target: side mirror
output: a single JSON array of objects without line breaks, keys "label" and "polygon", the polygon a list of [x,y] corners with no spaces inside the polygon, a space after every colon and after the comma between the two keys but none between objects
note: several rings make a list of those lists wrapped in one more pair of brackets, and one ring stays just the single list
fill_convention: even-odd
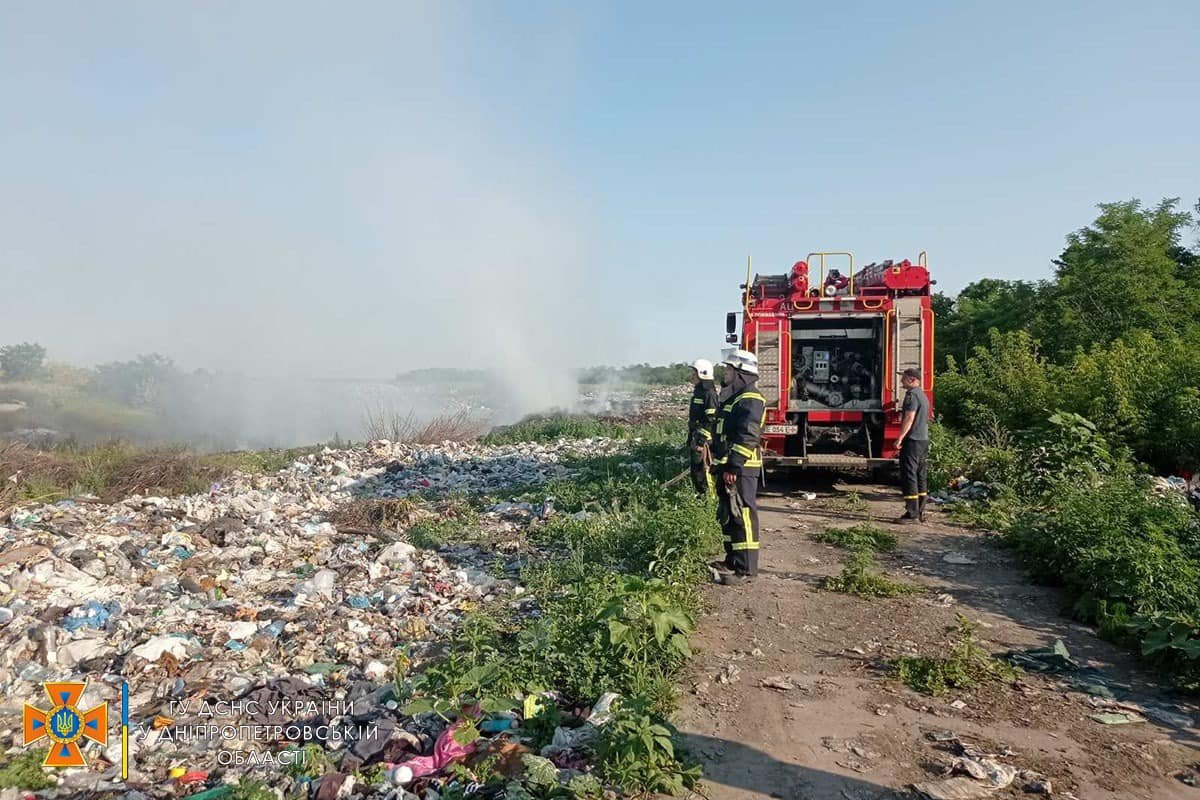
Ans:
[{"label": "side mirror", "polygon": [[726,334],[734,334],[736,331],[736,312],[728,312],[726,318]]}]

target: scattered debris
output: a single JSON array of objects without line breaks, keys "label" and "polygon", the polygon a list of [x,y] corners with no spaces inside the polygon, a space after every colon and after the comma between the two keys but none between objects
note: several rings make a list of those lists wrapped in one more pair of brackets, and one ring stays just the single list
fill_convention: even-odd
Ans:
[{"label": "scattered debris", "polygon": [[952,765],[952,772],[962,773],[978,781],[985,782],[991,789],[1003,789],[1012,783],[1016,776],[1017,770],[1010,766],[1002,764],[988,758],[976,758],[964,756],[955,759]]},{"label": "scattered debris", "polygon": [[1090,718],[1102,724],[1111,725],[1142,723],[1148,721],[1145,717],[1131,712],[1106,712],[1097,714],[1090,715]]},{"label": "scattered debris", "polygon": [[974,800],[991,796],[996,790],[991,786],[968,777],[956,777],[940,781],[923,783],[914,783],[911,787],[919,796],[928,800]]},{"label": "scattered debris", "polygon": [[734,683],[740,680],[740,676],[741,670],[735,665],[731,663],[727,663],[716,677],[717,682],[726,685]]},{"label": "scattered debris", "polygon": [[1004,656],[1008,662],[1028,672],[1062,675],[1067,685],[1076,690],[1093,696],[1111,701],[1116,699],[1115,689],[1125,691],[1128,687],[1112,681],[1099,670],[1091,667],[1083,667],[1072,657],[1062,640],[1057,640],[1051,648],[1036,648],[1023,651],[1011,651]]},{"label": "scattered debris", "polygon": [[966,554],[958,552],[949,552],[942,556],[942,561],[950,564],[959,565],[973,565],[977,563],[977,560]]}]

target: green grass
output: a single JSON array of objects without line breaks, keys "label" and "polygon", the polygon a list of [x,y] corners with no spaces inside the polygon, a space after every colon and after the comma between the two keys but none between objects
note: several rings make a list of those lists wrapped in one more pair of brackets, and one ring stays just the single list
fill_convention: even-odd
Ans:
[{"label": "green grass", "polygon": [[922,587],[895,581],[872,571],[874,560],[872,552],[868,549],[861,547],[852,551],[841,573],[836,576],[827,576],[820,582],[819,589],[849,594],[869,599],[878,598],[888,598],[914,594],[923,591]]},{"label": "green grass", "polygon": [[829,528],[813,537],[818,541],[849,549],[865,549],[873,551],[893,551],[898,545],[898,540],[896,536],[881,529],[871,523],[863,523],[847,528]]},{"label": "green grass", "polygon": [[930,695],[940,695],[952,689],[970,689],[988,681],[1014,679],[1018,673],[1014,667],[989,655],[979,644],[975,636],[976,626],[959,613],[956,625],[949,628],[956,633],[948,656],[903,656],[892,661],[892,676],[919,693]]}]

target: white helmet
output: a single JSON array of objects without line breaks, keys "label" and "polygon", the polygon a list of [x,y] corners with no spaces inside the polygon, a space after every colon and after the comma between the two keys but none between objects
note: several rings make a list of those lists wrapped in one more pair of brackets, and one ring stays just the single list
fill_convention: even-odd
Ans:
[{"label": "white helmet", "polygon": [[698,359],[693,362],[692,367],[696,372],[701,380],[711,380],[714,376],[712,362],[706,359]]},{"label": "white helmet", "polygon": [[759,374],[758,369],[758,361],[755,354],[745,350],[737,349],[727,353],[723,363],[739,371],[757,376]]}]

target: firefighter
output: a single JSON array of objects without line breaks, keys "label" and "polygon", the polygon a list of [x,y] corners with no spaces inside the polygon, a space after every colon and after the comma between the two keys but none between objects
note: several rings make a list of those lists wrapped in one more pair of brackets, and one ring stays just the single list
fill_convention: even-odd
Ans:
[{"label": "firefighter", "polygon": [[901,428],[897,442],[900,452],[901,482],[906,511],[897,521],[901,523],[924,522],[928,491],[927,480],[927,459],[929,447],[929,401],[921,387],[921,372],[911,368],[903,371],[900,382],[907,391],[902,408]]},{"label": "firefighter", "polygon": [[716,419],[718,393],[715,387],[712,362],[705,359],[697,359],[692,366],[690,381],[694,388],[689,407],[688,428],[688,442],[691,477],[697,496],[703,497],[715,490],[714,481],[710,471],[712,434]]},{"label": "firefighter", "polygon": [[718,572],[722,583],[732,585],[744,583],[758,573],[759,531],[757,492],[762,466],[760,440],[765,414],[765,398],[757,391],[758,363],[755,354],[737,349],[724,362],[723,391],[713,442],[713,471],[717,478],[718,518],[723,532],[725,559],[712,565]]}]

